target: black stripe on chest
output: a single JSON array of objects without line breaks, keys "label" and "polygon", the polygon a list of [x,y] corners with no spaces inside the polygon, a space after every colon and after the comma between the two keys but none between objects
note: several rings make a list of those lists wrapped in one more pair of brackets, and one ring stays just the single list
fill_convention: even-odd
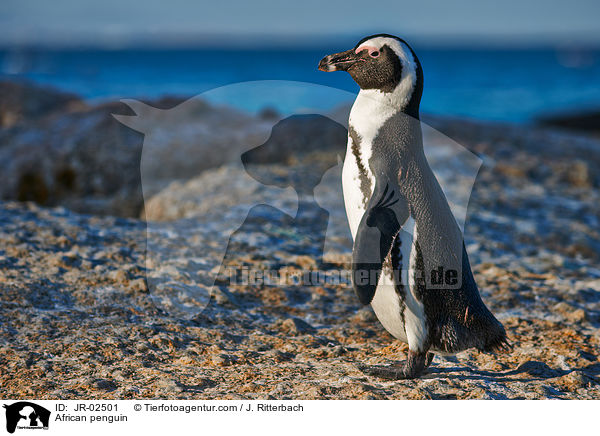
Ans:
[{"label": "black stripe on chest", "polygon": [[357,164],[357,166],[359,173],[360,190],[361,190],[363,202],[363,206],[366,208],[368,202],[371,194],[371,182],[368,176],[367,170],[362,160],[360,149],[360,140],[358,134],[352,126],[349,126],[349,134],[352,141],[351,149]]},{"label": "black stripe on chest", "polygon": [[401,250],[402,243],[400,235],[399,233],[395,238],[389,256],[391,260],[395,290],[400,302],[401,311],[400,314],[403,326],[405,323],[405,317],[404,313],[405,307],[405,289],[402,283],[402,274],[403,260]]}]

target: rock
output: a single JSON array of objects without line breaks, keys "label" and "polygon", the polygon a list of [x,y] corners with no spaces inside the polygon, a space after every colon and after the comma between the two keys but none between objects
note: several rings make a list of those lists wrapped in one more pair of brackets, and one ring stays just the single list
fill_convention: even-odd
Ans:
[{"label": "rock", "polygon": [[[121,103],[109,103],[70,110],[75,97],[49,92],[45,94],[36,86],[14,85],[14,91],[0,101],[0,114],[5,120],[3,124],[12,128],[0,129],[0,171],[3,175],[3,182],[0,188],[0,199],[8,200],[31,201],[48,206],[62,205],[76,211],[98,215],[139,216],[142,210],[143,195],[150,197],[176,179],[186,180],[198,175],[201,171],[238,161],[244,148],[263,143],[276,120],[268,121],[227,109],[213,107],[202,101],[193,99],[168,110],[164,110],[139,102],[131,102],[137,115],[131,116],[131,110]],[[9,112],[13,100],[24,94],[41,100],[30,105],[25,98],[24,109],[15,105],[17,113]],[[165,106],[164,99],[151,103]],[[119,116],[127,126],[118,121],[112,114]],[[0,87],[12,88],[10,84],[2,83]],[[51,111],[52,117],[40,116]],[[222,150],[218,153],[212,152],[217,148]]]},{"label": "rock", "polygon": [[50,119],[44,118],[17,125],[9,129],[0,130],[0,170],[3,175],[3,182],[0,188],[0,199],[13,199],[21,201],[32,201],[44,205],[64,205],[70,209],[93,214],[131,216],[138,215],[142,202],[139,168],[142,147],[142,137],[113,118],[112,113],[124,111],[121,103],[104,105],[74,112],[56,114]]},{"label": "rock", "polygon": [[144,353],[148,351],[150,349],[147,343],[143,342],[139,342],[141,343],[137,343],[135,347],[137,351]]},{"label": "rock", "polygon": [[557,376],[557,371],[551,368],[543,362],[535,361],[528,361],[518,366],[515,372],[518,373],[526,373],[533,376],[548,378]]},{"label": "rock", "polygon": [[7,128],[22,123],[38,119],[58,112],[71,111],[85,108],[85,103],[77,96],[52,89],[35,85],[30,83],[20,83],[16,82],[0,81],[0,124],[0,128]]},{"label": "rock", "polygon": [[295,335],[306,334],[312,334],[316,333],[316,329],[312,326],[306,322],[298,318],[293,317],[285,320],[281,325],[281,330],[289,334]]},{"label": "rock", "polygon": [[309,256],[303,255],[305,256],[300,256],[296,257],[295,262],[298,265],[304,270],[308,270],[313,269],[317,266],[314,258]]},{"label": "rock", "polygon": [[344,347],[340,345],[336,345],[331,348],[330,353],[333,357],[334,356],[338,357],[343,355],[347,352],[345,348]]},{"label": "rock", "polygon": [[146,282],[146,280],[142,278],[138,278],[138,279],[133,280],[129,283],[129,287],[132,291],[137,292],[148,292],[148,288]]},{"label": "rock", "polygon": [[414,400],[425,400],[432,399],[432,397],[428,390],[423,388],[415,388],[411,390],[410,390],[407,395],[407,399]]},{"label": "rock", "polygon": [[157,383],[157,387],[160,389],[161,393],[168,394],[174,394],[179,393],[184,391],[184,389],[177,381],[169,379],[160,379]]},{"label": "rock", "polygon": [[236,359],[232,356],[225,354],[217,354],[219,355],[214,355],[212,358],[212,363],[217,366],[228,366],[232,364],[235,360]]},{"label": "rock", "polygon": [[294,355],[291,353],[282,352],[278,350],[269,350],[269,351],[265,353],[265,354],[271,358],[277,363],[285,362],[293,359]]},{"label": "rock", "polygon": [[109,275],[109,277],[113,280],[118,283],[123,284],[128,281],[128,277],[126,272],[122,270],[118,269],[120,270],[111,271]]},{"label": "rock", "polygon": [[553,310],[559,313],[565,317],[568,321],[580,323],[586,320],[587,318],[585,311],[582,309],[578,309],[564,302],[560,302],[553,307]]},{"label": "rock", "polygon": [[576,391],[581,388],[587,388],[592,384],[596,384],[598,383],[581,371],[572,371],[567,374],[557,379],[557,383],[567,389],[572,391]]},{"label": "rock", "polygon": [[577,113],[571,113],[551,115],[543,117],[539,117],[537,121],[540,125],[556,127],[581,132],[590,132],[596,134],[600,134],[600,110]]},{"label": "rock", "polygon": [[99,379],[95,381],[95,384],[99,389],[107,391],[113,391],[117,389],[117,386],[113,381],[104,379]]},{"label": "rock", "polygon": [[182,218],[191,218],[204,215],[214,210],[229,210],[240,204],[248,202],[253,205],[257,202],[252,200],[268,197],[267,187],[257,183],[249,185],[247,173],[240,168],[224,166],[217,169],[205,171],[202,175],[185,183],[174,182],[151,198],[146,202],[144,218],[153,221],[170,221]]},{"label": "rock", "polygon": [[337,154],[344,154],[347,141],[347,132],[344,127],[323,116],[306,114],[308,115],[294,115],[280,121],[273,126],[268,139],[254,148],[243,153],[241,157],[244,166],[250,165],[279,164],[293,165],[301,157],[305,160],[313,158],[313,164],[331,166],[324,154],[328,152],[333,155],[331,159],[335,162]]},{"label": "rock", "polygon": [[518,166],[512,165],[505,163],[499,163],[493,168],[498,172],[506,176],[511,177],[522,178],[526,176],[528,170],[522,166]]},{"label": "rock", "polygon": [[580,323],[581,323],[587,320],[587,316],[585,311],[582,309],[577,309],[574,311],[569,315],[568,314],[568,319],[573,322]]},{"label": "rock", "polygon": [[593,186],[594,179],[590,173],[589,165],[585,161],[579,160],[575,160],[572,164],[567,174],[567,181],[574,186],[579,187],[589,187]]},{"label": "rock", "polygon": [[590,169],[590,165],[586,162],[580,159],[574,159],[576,160],[559,163],[554,164],[552,169],[555,175],[563,182],[575,187],[585,188],[594,186],[594,177]]},{"label": "rock", "polygon": [[[345,152],[347,136],[346,131],[342,126],[322,116],[310,115],[297,115],[283,120],[273,126],[268,139],[254,144],[253,148],[246,144],[247,151],[243,152],[244,148],[241,144],[232,143],[228,145],[228,154],[237,151],[242,156],[232,156],[230,161],[223,159],[221,168],[203,173],[185,183],[175,182],[156,195],[150,198],[146,205],[144,217],[149,220],[160,221],[201,216],[212,210],[228,209],[245,204],[254,206],[268,201],[273,207],[281,207],[282,198],[274,198],[274,190],[291,187],[299,194],[307,194],[312,196],[316,186],[321,184],[324,174],[338,164],[338,160]],[[205,163],[196,165],[194,169],[209,169]],[[271,126],[258,123],[256,127],[264,129]],[[168,159],[159,162],[163,170]]]}]

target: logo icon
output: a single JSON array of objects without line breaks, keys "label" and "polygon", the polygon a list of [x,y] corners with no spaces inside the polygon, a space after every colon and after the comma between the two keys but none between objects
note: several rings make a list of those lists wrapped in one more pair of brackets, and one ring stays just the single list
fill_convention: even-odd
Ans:
[{"label": "logo icon", "polygon": [[4,405],[6,416],[6,428],[9,433],[14,433],[17,428],[22,429],[48,429],[50,416],[51,412],[45,408],[34,403],[25,401],[21,401],[8,405]]}]

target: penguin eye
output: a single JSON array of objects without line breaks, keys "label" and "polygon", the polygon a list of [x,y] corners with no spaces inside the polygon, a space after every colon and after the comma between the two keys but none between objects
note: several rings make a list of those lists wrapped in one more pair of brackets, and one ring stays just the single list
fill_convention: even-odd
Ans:
[{"label": "penguin eye", "polygon": [[373,58],[375,58],[379,57],[380,52],[378,51],[373,51],[368,54]]}]

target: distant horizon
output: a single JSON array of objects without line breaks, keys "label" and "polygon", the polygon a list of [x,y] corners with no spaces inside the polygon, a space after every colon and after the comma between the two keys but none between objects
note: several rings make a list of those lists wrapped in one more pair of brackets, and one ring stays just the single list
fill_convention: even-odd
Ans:
[{"label": "distant horizon", "polygon": [[[342,48],[351,46],[365,36],[378,33],[391,33],[387,32],[368,31],[354,34],[292,35],[286,34],[238,35],[204,34],[160,36],[138,36],[115,38],[57,38],[41,41],[0,41],[0,50],[6,51],[15,50],[87,50],[159,50],[163,49],[182,50],[190,49],[207,50],[276,50],[280,49],[301,50],[327,48],[338,46]],[[456,34],[441,36],[396,34],[411,44],[427,49],[509,49],[522,50],[533,49],[600,50],[600,37],[596,39],[568,36],[560,38],[555,35],[520,36],[516,35],[460,35]]]}]

